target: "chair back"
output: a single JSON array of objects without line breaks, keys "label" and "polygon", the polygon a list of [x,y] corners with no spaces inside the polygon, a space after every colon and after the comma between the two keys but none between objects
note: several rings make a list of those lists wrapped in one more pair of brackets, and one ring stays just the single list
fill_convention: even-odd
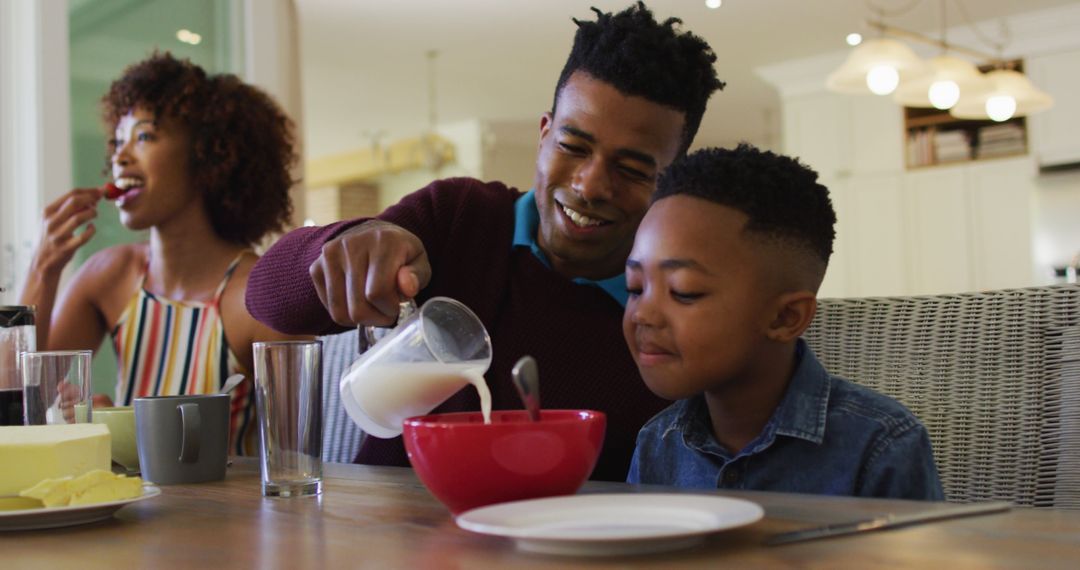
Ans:
[{"label": "chair back", "polygon": [[348,416],[341,402],[339,390],[340,378],[358,356],[358,331],[354,329],[343,333],[319,337],[323,342],[323,419],[324,423],[322,460],[327,462],[350,463],[354,460],[365,434]]},{"label": "chair back", "polygon": [[1080,285],[1051,286],[961,294],[819,300],[817,316],[804,337],[828,371],[894,397],[916,414],[928,429],[946,498],[956,502],[1006,500],[1024,506],[1080,508]]}]

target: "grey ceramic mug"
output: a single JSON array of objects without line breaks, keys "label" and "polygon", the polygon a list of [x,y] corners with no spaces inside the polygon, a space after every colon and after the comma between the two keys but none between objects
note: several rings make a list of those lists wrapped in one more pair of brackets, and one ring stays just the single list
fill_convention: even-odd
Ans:
[{"label": "grey ceramic mug", "polygon": [[225,475],[229,434],[230,398],[229,394],[208,394],[204,395],[145,397],[134,399],[137,447],[142,476],[145,480],[159,484],[194,483],[221,480]]}]

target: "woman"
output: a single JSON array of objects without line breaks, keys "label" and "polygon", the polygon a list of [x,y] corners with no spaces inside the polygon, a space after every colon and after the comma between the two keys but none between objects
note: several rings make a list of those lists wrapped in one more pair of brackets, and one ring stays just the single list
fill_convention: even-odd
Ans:
[{"label": "woman", "polygon": [[[100,188],[74,189],[45,208],[43,238],[35,254],[21,303],[38,305],[38,344],[49,349],[96,349],[108,332],[118,356],[117,405],[130,405],[137,396],[212,393],[234,372],[252,378],[252,341],[291,339],[258,323],[245,311],[244,294],[248,275],[257,258],[250,248],[271,232],[282,231],[291,216],[290,169],[296,159],[291,121],[268,95],[230,75],[209,76],[192,62],[157,53],[127,68],[103,98],[103,119],[116,135],[108,143],[107,168],[111,171],[121,223],[132,230],[149,230],[148,242],[110,247],[89,257],[57,300],[59,277],[76,250],[91,239],[96,231],[92,222],[79,234],[76,229],[97,216],[96,206],[107,192]],[[253,454],[257,449],[252,383],[247,381],[233,391],[231,453]],[[94,405],[112,405],[110,398],[98,395]]]}]

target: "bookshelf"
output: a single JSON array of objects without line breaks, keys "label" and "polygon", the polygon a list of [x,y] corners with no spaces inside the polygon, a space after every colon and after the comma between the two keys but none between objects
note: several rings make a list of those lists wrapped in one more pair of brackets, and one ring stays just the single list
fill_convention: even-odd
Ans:
[{"label": "bookshelf", "polygon": [[[912,169],[1024,155],[1029,152],[1027,123],[1024,117],[1015,117],[1005,121],[956,119],[946,111],[930,108],[920,108],[904,107],[905,164],[908,169]],[[1021,62],[1011,62],[1013,68],[1022,71]]]}]

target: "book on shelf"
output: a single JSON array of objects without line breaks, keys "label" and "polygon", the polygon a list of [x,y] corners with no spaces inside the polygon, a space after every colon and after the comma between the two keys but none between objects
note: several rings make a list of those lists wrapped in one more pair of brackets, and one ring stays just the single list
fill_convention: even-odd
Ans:
[{"label": "book on shelf", "polygon": [[961,161],[971,159],[971,144],[969,135],[965,131],[959,130],[948,130],[934,132],[934,156],[937,163]]},{"label": "book on shelf", "polygon": [[978,131],[979,142],[976,153],[976,158],[985,158],[1019,154],[1023,154],[1026,150],[1025,133],[1023,128],[1018,125],[1010,123],[982,127]]},{"label": "book on shelf", "polygon": [[924,166],[934,164],[935,157],[934,156],[933,129],[922,129],[911,132],[908,138],[908,166],[913,167]]}]

